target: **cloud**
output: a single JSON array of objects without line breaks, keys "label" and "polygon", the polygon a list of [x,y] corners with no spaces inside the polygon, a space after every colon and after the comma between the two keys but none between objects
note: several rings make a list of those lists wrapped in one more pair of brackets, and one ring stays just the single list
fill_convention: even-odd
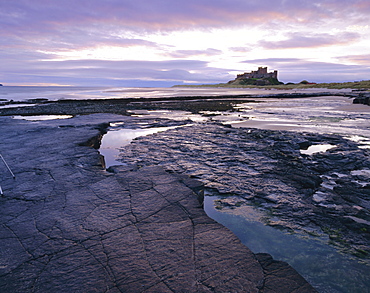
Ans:
[{"label": "cloud", "polygon": [[301,32],[297,32],[288,34],[288,39],[279,41],[260,41],[258,45],[266,49],[281,49],[304,48],[310,48],[327,46],[342,45],[348,44],[352,43],[360,38],[360,36],[358,33],[350,32],[345,32],[335,35],[324,33],[317,34],[312,33]]},{"label": "cloud", "polygon": [[244,53],[251,52],[253,50],[254,46],[248,45],[241,47],[230,47],[229,50],[233,52],[240,53]]},{"label": "cloud", "polygon": [[217,49],[207,48],[209,49],[203,50],[176,50],[172,52],[165,54],[173,58],[189,58],[198,56],[213,56],[222,54],[222,51]]},{"label": "cloud", "polygon": [[298,58],[268,58],[266,59],[256,59],[244,61],[243,63],[252,65],[251,66],[251,70],[255,70],[252,67],[258,64],[265,66],[278,71],[278,79],[284,82],[299,82],[305,79],[310,81],[319,83],[328,82],[340,82],[360,80],[369,80],[370,72],[370,67],[366,67],[358,65],[349,65],[337,63],[311,61]]},{"label": "cloud", "polygon": [[157,47],[158,45],[154,42],[149,41],[137,38],[127,38],[107,35],[99,32],[93,33],[87,35],[82,32],[74,35],[72,34],[66,37],[54,40],[54,43],[49,44],[45,44],[44,48],[50,46],[50,49],[61,51],[70,49],[77,50],[85,49],[90,48],[95,48],[103,46],[119,47],[123,48],[143,46],[148,47]]},{"label": "cloud", "polygon": [[20,48],[24,50],[33,50],[54,51],[56,52],[72,50],[79,50],[95,48],[103,46],[108,46],[125,48],[139,46],[155,48],[159,45],[154,42],[135,37],[128,38],[115,35],[117,34],[110,35],[103,31],[96,31],[91,29],[88,31],[74,27],[73,30],[66,30],[62,32],[56,32],[50,35],[39,33],[41,34],[35,37],[29,36],[24,37],[12,36],[14,37],[4,36],[0,44],[0,48],[15,49]]},{"label": "cloud", "polygon": [[370,67],[370,54],[365,54],[363,55],[350,55],[337,57],[337,59],[341,61],[342,62],[349,62]]},{"label": "cloud", "polygon": [[261,1],[254,1],[236,0],[231,3],[227,0],[192,0],[184,1],[162,0],[143,0],[139,1],[125,0],[99,0],[79,1],[71,0],[55,1],[33,0],[2,0],[0,4],[0,19],[3,33],[16,31],[20,33],[27,33],[35,37],[39,32],[48,33],[62,30],[67,27],[90,27],[94,25],[98,28],[111,29],[116,30],[120,27],[127,29],[152,30],[169,30],[186,29],[194,27],[214,27],[240,25],[253,25],[271,22],[310,23],[320,21],[325,18],[345,16],[348,11],[361,16],[364,8],[369,9],[365,1],[355,0],[350,2],[342,0],[326,1],[269,0]]},{"label": "cloud", "polygon": [[[0,5],[0,29],[1,46],[12,47],[19,47],[59,51],[75,49],[94,48],[102,45],[123,47],[134,46],[143,46],[154,47],[158,45],[139,36],[143,36],[160,31],[165,32],[177,30],[186,30],[248,26],[253,27],[267,27],[272,30],[282,30],[288,26],[302,26],[306,28],[308,24],[321,24],[326,20],[343,22],[342,18],[354,25],[368,24],[367,1],[355,0],[350,2],[342,0],[329,0],[317,2],[313,1],[278,0],[253,1],[235,0],[231,5],[229,0],[192,0],[184,1],[162,0],[143,0],[139,1],[125,0],[93,0],[83,1],[67,0],[59,1],[33,0],[1,0]],[[310,42],[325,44],[325,38],[329,38],[326,43],[333,44],[335,36],[313,35],[300,36],[297,34],[289,36],[287,40],[276,43],[265,41],[260,44],[267,48],[274,47],[289,48],[293,46],[308,46]],[[342,35],[347,39],[351,36]]]},{"label": "cloud", "polygon": [[[44,82],[51,81],[55,84],[59,78],[61,84],[84,82],[117,84],[126,80],[135,81],[141,79],[149,82],[178,83],[182,80],[209,83],[226,81],[234,78],[228,74],[229,68],[216,68],[202,60],[217,59],[207,57],[220,55],[219,67],[228,62],[238,62],[242,53],[250,52],[256,54],[254,48],[258,45],[263,49],[276,49],[307,48],[350,44],[358,40],[360,32],[343,32],[336,35],[325,33],[329,28],[344,29],[348,27],[366,27],[370,10],[369,0],[327,0],[317,1],[271,0],[258,1],[244,0],[191,0],[185,1],[163,0],[65,0],[61,1],[39,0],[0,0],[0,65],[0,82]],[[176,44],[172,44],[170,36],[178,31],[201,31],[209,33],[224,28],[237,31],[245,31],[238,40],[226,37],[219,39],[222,48],[226,45],[231,49],[220,51],[215,41],[206,45],[177,40]],[[285,35],[285,40],[273,42],[268,39],[257,44],[255,39],[277,33]],[[124,61],[87,60],[87,56],[99,59],[114,59],[109,55],[105,56],[104,47],[114,47],[116,55],[113,57]],[[139,59],[168,58],[170,61],[127,61],[131,58]],[[58,56],[76,58],[83,56],[84,60],[74,60],[54,61]],[[366,66],[366,61],[354,57],[352,61]],[[100,49],[104,48],[95,55],[89,55],[89,50]],[[250,29],[263,33],[257,36],[248,33]],[[241,48],[243,38],[252,44]],[[306,63],[307,68],[315,68],[313,63]],[[346,62],[352,58],[342,58],[338,62]],[[309,33],[301,34],[300,30],[307,31],[309,27]],[[337,67],[348,71],[349,67]],[[367,35],[366,31],[362,31],[362,36]],[[75,51],[84,50],[80,55]],[[288,62],[292,67],[295,62]],[[293,69],[300,73],[298,68]]]},{"label": "cloud", "polygon": [[68,60],[66,61],[29,61],[22,65],[15,66],[11,64],[4,63],[7,74],[0,73],[0,77],[3,84],[10,83],[12,79],[22,80],[25,84],[40,83],[46,84],[51,83],[56,84],[58,79],[60,84],[66,84],[67,80],[71,85],[86,85],[90,84],[106,86],[126,86],[131,81],[137,81],[141,80],[141,84],[155,82],[168,85],[180,84],[184,82],[215,83],[226,81],[232,78],[226,70],[209,67],[207,62],[194,60],[147,61],[117,61],[95,60]]}]

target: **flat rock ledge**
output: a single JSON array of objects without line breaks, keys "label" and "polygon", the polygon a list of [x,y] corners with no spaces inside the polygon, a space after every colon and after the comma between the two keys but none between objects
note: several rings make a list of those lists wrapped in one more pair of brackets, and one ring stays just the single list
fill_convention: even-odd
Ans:
[{"label": "flat rock ledge", "polygon": [[199,202],[202,193],[198,182],[183,176],[167,173],[159,166],[150,166],[139,169],[132,167],[116,167],[109,173],[102,168],[100,154],[93,146],[101,134],[97,122],[107,121],[110,116],[92,115],[70,119],[67,126],[62,121],[42,122],[30,122],[2,117],[0,127],[1,152],[17,178],[12,178],[0,161],[0,184],[5,194],[0,199],[0,284],[1,292],[316,292],[299,274],[286,263],[276,261],[266,254],[255,255],[239,241],[233,233],[207,216]]}]

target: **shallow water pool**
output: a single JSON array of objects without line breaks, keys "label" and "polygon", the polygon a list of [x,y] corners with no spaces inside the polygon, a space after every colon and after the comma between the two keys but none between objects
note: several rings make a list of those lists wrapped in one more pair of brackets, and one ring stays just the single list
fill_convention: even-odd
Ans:
[{"label": "shallow water pool", "polygon": [[152,134],[170,129],[175,127],[159,127],[155,128],[133,129],[121,129],[108,131],[108,133],[104,135],[99,151],[104,156],[106,168],[115,165],[125,165],[118,160],[120,151],[119,149],[124,146],[130,143],[134,139],[138,137]]},{"label": "shallow water pool", "polygon": [[295,269],[320,292],[339,292],[343,293],[352,292],[369,292],[370,288],[370,280],[369,275],[370,267],[360,263],[355,259],[341,253],[333,247],[326,244],[327,240],[327,236],[321,235],[315,236],[293,234],[289,234],[266,225],[263,222],[264,213],[253,206],[246,205],[233,209],[226,208],[219,210],[214,202],[222,197],[216,196],[205,195],[204,207],[207,215],[231,230],[242,242],[255,253],[268,253],[272,255],[274,259],[288,262]]},{"label": "shallow water pool", "polygon": [[335,147],[335,145],[325,144],[322,144],[318,145],[312,145],[310,146],[305,150],[302,149],[300,150],[301,154],[310,155],[320,152],[325,152],[330,149]]},{"label": "shallow water pool", "polygon": [[13,116],[13,119],[19,119],[31,121],[42,121],[51,120],[62,119],[66,119],[73,118],[73,116],[71,115],[38,115],[34,116]]}]

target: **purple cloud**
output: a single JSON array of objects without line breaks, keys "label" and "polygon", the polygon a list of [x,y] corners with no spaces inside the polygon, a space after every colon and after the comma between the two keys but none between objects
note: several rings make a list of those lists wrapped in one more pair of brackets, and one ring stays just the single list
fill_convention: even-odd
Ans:
[{"label": "purple cloud", "polygon": [[[370,9],[369,0],[334,0],[312,1],[280,0],[251,1],[247,0],[202,0],[175,1],[171,0],[144,0],[140,1],[124,0],[65,0],[61,1],[41,0],[0,0],[0,65],[0,82],[4,84],[8,82],[28,83],[49,81],[54,83],[59,79],[61,84],[91,81],[95,83],[100,79],[104,83],[114,83],[118,81],[138,79],[179,83],[183,80],[207,83],[226,81],[233,78],[228,73],[233,68],[215,68],[203,61],[191,60],[185,63],[184,58],[201,59],[207,56],[223,55],[222,59],[227,60],[226,52],[222,52],[216,48],[200,50],[195,43],[189,48],[174,47],[172,53],[163,48],[162,57],[178,59],[165,62],[145,61],[107,61],[101,60],[51,61],[56,55],[39,52],[52,52],[56,53],[65,51],[97,48],[102,46],[155,48],[157,52],[162,48],[161,44],[154,42],[155,38],[146,38],[150,34],[173,32],[177,30],[206,30],[210,33],[213,28],[246,28],[254,27],[269,29],[269,33],[276,31],[287,32],[302,26],[313,28],[311,34],[286,33],[288,39],[277,42],[264,41],[255,45],[267,49],[277,49],[304,48],[352,43],[358,39],[358,34],[349,32],[333,35],[323,32],[315,33],[322,24],[345,22],[347,26],[352,25],[367,26]],[[247,52],[252,48],[239,48],[240,44],[229,43],[230,49],[236,53]],[[342,68],[348,73],[351,69],[344,65],[338,66],[327,63],[327,68]],[[300,59],[303,67],[315,69],[319,64],[305,63]],[[290,62],[292,72],[302,72]],[[366,60],[358,60],[358,64],[365,64]]]},{"label": "purple cloud", "polygon": [[217,49],[207,48],[209,49],[203,50],[178,50],[165,54],[173,58],[187,58],[199,56],[213,56],[222,54],[222,51]]},{"label": "purple cloud", "polygon": [[12,61],[9,65],[5,60],[0,60],[4,63],[6,74],[0,73],[0,79],[5,83],[11,83],[12,78],[16,77],[26,84],[39,83],[54,83],[57,79],[62,84],[67,81],[72,85],[85,85],[92,84],[106,86],[128,86],[128,82],[137,81],[155,82],[168,85],[179,84],[185,82],[216,83],[227,81],[232,78],[225,69],[221,69],[209,67],[207,62],[194,60],[151,61],[116,61],[94,60],[45,61],[30,61],[23,63],[14,64]]},{"label": "purple cloud", "polygon": [[253,1],[235,0],[232,4],[227,0],[196,0],[182,1],[164,0],[160,1],[146,0],[139,1],[119,0],[96,0],[82,1],[66,0],[62,1],[28,0],[3,0],[0,4],[2,32],[9,33],[16,31],[20,33],[27,33],[32,36],[37,36],[40,31],[47,33],[62,31],[67,27],[89,27],[93,25],[97,28],[109,29],[122,27],[127,29],[144,30],[158,30],[187,29],[193,27],[217,27],[230,25],[257,24],[283,22],[317,22],[323,19],[348,15],[347,11],[351,13],[351,17],[357,17],[364,16],[363,10],[368,8],[367,1],[355,0],[350,2],[342,0],[317,2],[313,1],[278,0]]},{"label": "purple cloud", "polygon": [[230,47],[229,50],[237,53],[244,53],[251,52],[253,50],[253,46],[249,45],[241,47]]},{"label": "purple cloud", "polygon": [[[84,1],[66,0],[62,1],[30,0],[1,0],[0,5],[0,36],[2,40],[0,46],[30,48],[48,50],[59,50],[78,49],[99,46],[103,44],[123,47],[136,45],[152,47],[158,45],[136,37],[122,37],[128,32],[137,32],[144,34],[159,30],[164,31],[183,29],[193,29],[215,27],[228,27],[244,25],[257,26],[267,26],[273,29],[282,29],[289,25],[297,24],[320,23],[325,19],[340,19],[344,17],[355,24],[368,23],[368,16],[366,12],[369,8],[368,1],[356,0],[350,2],[342,0],[317,2],[311,1],[279,0],[251,1],[237,0],[232,2],[232,6],[228,0],[197,0],[182,1],[164,0],[160,1],[148,0],[137,1],[121,0],[94,0]],[[310,42],[325,42],[325,36],[304,36],[292,35],[289,39],[280,43],[275,43],[275,46],[286,47],[292,46],[294,41],[302,46],[306,46]],[[260,43],[266,47],[274,46],[273,42]],[[346,10],[341,9],[345,3]],[[328,42],[332,41],[329,35]]]},{"label": "purple cloud", "polygon": [[[284,82],[301,82],[303,79],[318,83],[325,82],[341,82],[359,80],[367,80],[370,75],[370,67],[366,67],[359,65],[349,65],[334,63],[309,61],[297,58],[268,58],[266,59],[256,59],[245,61],[242,63],[251,64],[250,70],[255,70],[251,67],[255,64],[260,64],[279,71],[278,79]],[[245,71],[249,71],[248,67]]]},{"label": "purple cloud", "polygon": [[352,43],[360,38],[360,36],[358,33],[348,32],[341,33],[334,35],[323,33],[318,34],[308,33],[304,33],[291,33],[288,35],[289,39],[278,41],[260,41],[258,45],[266,49],[281,49],[304,48],[310,48],[327,46],[347,44]]}]

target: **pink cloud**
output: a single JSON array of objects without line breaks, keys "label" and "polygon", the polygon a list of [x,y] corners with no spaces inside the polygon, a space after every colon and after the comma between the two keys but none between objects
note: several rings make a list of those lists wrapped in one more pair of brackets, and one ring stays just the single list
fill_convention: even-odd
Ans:
[{"label": "pink cloud", "polygon": [[370,54],[366,54],[364,55],[351,55],[338,57],[337,59],[341,61],[350,62],[365,66],[370,67]]},{"label": "pink cloud", "polygon": [[[84,1],[66,0],[60,1],[38,0],[1,0],[0,5],[0,36],[2,40],[12,38],[11,44],[15,40],[22,41],[26,47],[32,45],[55,50],[74,49],[98,46],[104,44],[118,46],[156,46],[156,44],[137,39],[116,37],[134,31],[143,34],[159,30],[164,31],[213,27],[252,26],[265,26],[276,30],[285,28],[287,24],[292,25],[297,25],[322,22],[333,17],[347,17],[346,13],[351,12],[351,21],[361,20],[369,15],[362,13],[363,9],[368,8],[367,1],[361,0],[347,2],[343,11],[344,0],[321,1],[319,5],[313,1],[277,0],[253,1],[236,0],[231,3],[227,0],[194,0],[182,1],[164,0],[160,1],[150,0],[133,1],[129,0],[92,0]],[[309,36],[310,39],[296,36],[291,36],[302,44],[312,41],[324,43],[324,39],[318,40],[319,37]],[[288,40],[276,45],[289,47],[291,42]],[[265,42],[264,46],[273,46]]]}]

